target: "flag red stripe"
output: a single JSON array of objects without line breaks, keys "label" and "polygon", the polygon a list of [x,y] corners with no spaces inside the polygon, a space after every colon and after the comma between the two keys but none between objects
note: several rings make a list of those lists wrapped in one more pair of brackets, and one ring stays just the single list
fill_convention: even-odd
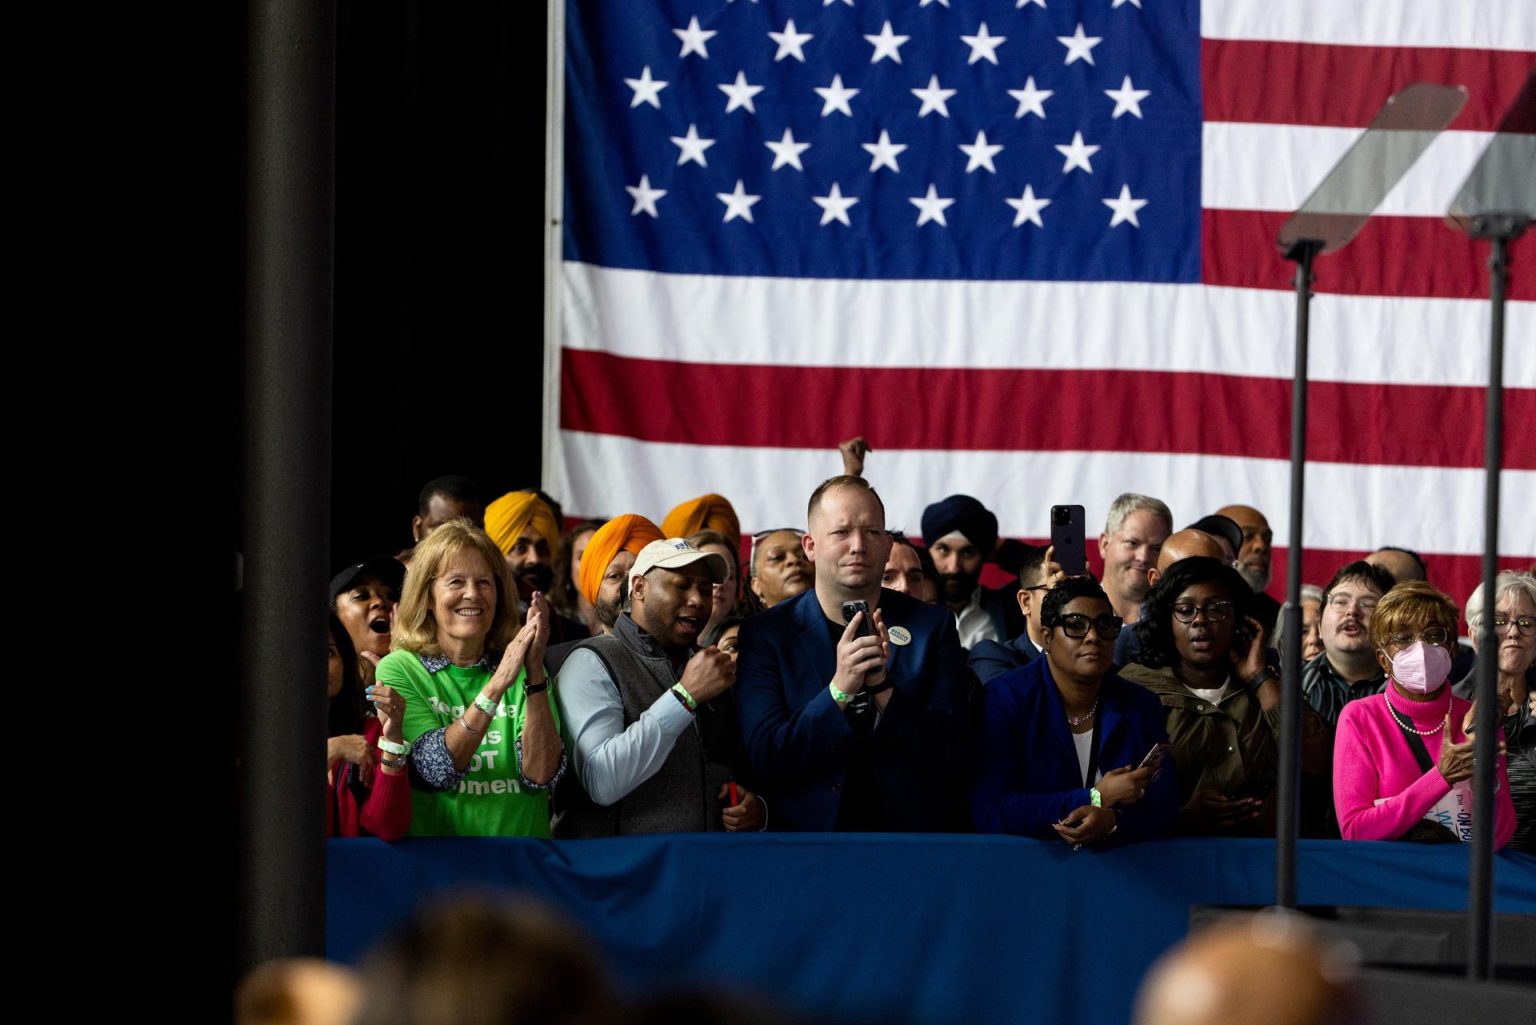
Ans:
[{"label": "flag red stripe", "polygon": [[1536,62],[1536,55],[1522,51],[1412,47],[1378,47],[1249,40],[1204,39],[1202,45],[1204,114],[1206,121],[1301,124],[1364,128],[1391,95],[1406,86],[1419,81],[1466,86],[1469,92],[1466,105],[1449,127],[1453,130],[1495,131]]},{"label": "flag red stripe", "polygon": [[[561,428],[660,442],[823,449],[861,432],[891,449],[1169,452],[1279,459],[1289,456],[1290,382],[1276,379],[1156,371],[933,368],[834,368],[694,363],[625,358],[594,351],[565,349],[562,353]],[[1481,468],[1483,388],[1314,382],[1309,391],[1310,417],[1309,460],[1329,462]],[[1505,467],[1536,469],[1536,435],[1507,428]],[[1508,389],[1504,414],[1509,425],[1536,422],[1536,389]]]},{"label": "flag red stripe", "polygon": [[[1489,243],[1476,241],[1437,218],[1377,216],[1369,220],[1354,241],[1337,252],[1317,261],[1315,291],[1332,294],[1476,299],[1489,297],[1488,263]],[[1295,264],[1282,257],[1273,241],[1289,213],[1265,211],[1205,209],[1202,216],[1202,279],[1206,284],[1292,291]],[[1512,274],[1508,297],[1517,300],[1536,300],[1536,274]],[[1510,245],[1511,264],[1527,268],[1536,250],[1529,232]]]}]

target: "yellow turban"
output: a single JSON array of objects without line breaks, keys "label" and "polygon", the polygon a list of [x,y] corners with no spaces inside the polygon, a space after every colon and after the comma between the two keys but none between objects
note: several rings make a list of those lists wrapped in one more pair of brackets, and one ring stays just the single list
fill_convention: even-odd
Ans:
[{"label": "yellow turban", "polygon": [[530,527],[547,542],[552,556],[558,546],[560,538],[559,526],[549,506],[533,490],[507,493],[486,506],[484,519],[486,531],[504,554],[510,553],[516,541]]},{"label": "yellow turban", "polygon": [[702,530],[713,530],[721,534],[733,544],[738,543],[741,535],[738,517],[729,501],[721,495],[710,493],[680,504],[670,511],[662,522],[661,528],[664,538],[678,537],[685,538]]},{"label": "yellow turban", "polygon": [[609,565],[620,551],[628,551],[638,556],[645,545],[664,538],[662,531],[646,517],[636,514],[623,514],[610,520],[595,532],[589,541],[582,557],[579,572],[579,586],[589,603],[595,604],[599,588]]}]

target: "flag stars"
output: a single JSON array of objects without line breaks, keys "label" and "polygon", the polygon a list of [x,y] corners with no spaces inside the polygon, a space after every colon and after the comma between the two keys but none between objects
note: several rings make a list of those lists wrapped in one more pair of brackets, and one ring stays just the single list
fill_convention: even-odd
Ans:
[{"label": "flag stars", "polygon": [[659,215],[655,202],[667,194],[667,190],[653,189],[649,182],[648,175],[643,174],[637,186],[625,186],[626,190],[634,200],[634,205],[631,212],[632,216],[636,216],[643,212],[656,219]]},{"label": "flag stars", "polygon": [[1067,52],[1064,63],[1070,65],[1080,59],[1086,61],[1089,65],[1093,65],[1092,49],[1102,42],[1102,37],[1091,37],[1084,34],[1083,24],[1079,21],[1073,36],[1065,37],[1056,37],[1058,41],[1067,48]]},{"label": "flag stars", "polygon": [[797,33],[793,20],[789,18],[782,32],[768,32],[769,37],[779,45],[774,58],[775,62],[791,57],[805,64],[806,59],[803,50],[803,45],[814,36],[809,33]]},{"label": "flag stars", "polygon": [[1116,102],[1112,114],[1112,119],[1117,119],[1124,113],[1130,113],[1140,120],[1143,116],[1140,106],[1140,101],[1150,95],[1150,90],[1138,90],[1134,88],[1130,75],[1125,75],[1121,88],[1117,90],[1104,90],[1105,94]]},{"label": "flag stars", "polygon": [[1075,132],[1070,145],[1058,145],[1054,147],[1066,158],[1063,167],[1063,173],[1069,173],[1075,168],[1079,168],[1091,174],[1092,170],[1090,158],[1102,148],[1097,145],[1086,145],[1080,132]]},{"label": "flag stars", "polygon": [[930,183],[925,196],[919,197],[909,197],[909,201],[920,210],[916,225],[920,227],[926,223],[935,222],[942,226],[947,227],[944,211],[956,201],[952,198],[942,198],[937,195],[935,184]]},{"label": "flag stars", "polygon": [[909,90],[922,101],[918,116],[923,117],[932,112],[936,111],[944,117],[948,118],[947,100],[955,94],[957,90],[941,88],[936,74],[932,74],[927,88]]},{"label": "flag stars", "polygon": [[961,144],[957,147],[968,156],[966,170],[968,174],[979,168],[984,168],[990,173],[997,173],[992,158],[1005,148],[999,144],[988,144],[986,136],[984,131],[978,131],[975,142],[971,144]]},{"label": "flag stars", "polygon": [[1113,214],[1109,226],[1112,228],[1122,223],[1127,222],[1139,229],[1139,222],[1136,215],[1141,208],[1147,205],[1148,200],[1132,198],[1128,185],[1123,185],[1118,197],[1102,199],[1102,202],[1112,210]]},{"label": "flag stars", "polygon": [[644,102],[660,110],[659,92],[670,83],[653,79],[651,75],[651,70],[647,64],[643,69],[641,77],[637,79],[625,78],[625,82],[634,92],[631,104],[631,110]]},{"label": "flag stars", "polygon": [[804,171],[800,158],[800,154],[810,147],[809,143],[796,142],[790,128],[786,127],[779,142],[768,141],[763,144],[773,152],[775,157],[771,170],[777,170],[781,167],[787,165],[797,170]]},{"label": "flag stars", "polygon": [[1012,227],[1019,227],[1027,222],[1043,228],[1043,222],[1040,216],[1040,211],[1051,204],[1052,200],[1037,198],[1033,192],[1032,185],[1026,184],[1023,194],[1018,199],[1008,198],[1004,201],[1017,212]]},{"label": "flag stars", "polygon": [[715,140],[699,137],[695,124],[690,124],[686,135],[682,137],[670,137],[670,141],[679,147],[680,151],[677,163],[680,166],[690,161],[696,162],[700,167],[707,167],[707,161],[704,154],[707,149],[715,144]]},{"label": "flag stars", "polygon": [[840,74],[835,74],[829,87],[815,87],[814,91],[824,99],[824,105],[821,113],[821,117],[828,117],[833,111],[838,111],[852,118],[852,111],[848,101],[854,96],[858,94],[861,90],[845,88],[842,82]]},{"label": "flag stars", "polygon": [[910,40],[909,36],[893,34],[891,22],[887,19],[883,25],[881,33],[877,35],[865,35],[864,38],[875,48],[869,63],[874,64],[887,57],[895,63],[900,64],[901,60],[899,48]]},{"label": "flag stars", "polygon": [[1044,120],[1046,116],[1043,105],[1045,100],[1054,95],[1054,90],[1043,90],[1037,88],[1033,76],[1028,76],[1023,89],[1017,90],[1008,90],[1008,94],[1018,101],[1019,105],[1015,117],[1022,118],[1032,113]]},{"label": "flag stars", "polygon": [[727,223],[739,217],[753,224],[753,217],[751,211],[752,206],[760,201],[761,196],[747,194],[744,189],[744,183],[739,178],[732,193],[716,193],[717,198],[726,205],[726,211],[723,218],[723,223]]},{"label": "flag stars", "polygon": [[1006,41],[1006,37],[989,35],[986,23],[982,21],[976,35],[962,36],[961,40],[971,49],[968,59],[968,66],[984,59],[995,65],[999,63],[996,54],[997,47]]},{"label": "flag stars", "polygon": [[872,155],[872,160],[868,171],[873,172],[883,167],[887,167],[895,172],[900,173],[896,158],[909,147],[904,144],[895,144],[891,142],[888,131],[882,130],[876,143],[861,144],[863,148]]},{"label": "flag stars", "polygon": [[743,71],[739,71],[734,83],[725,83],[719,84],[718,88],[727,95],[728,99],[725,111],[727,114],[739,108],[744,108],[750,113],[755,114],[755,107],[753,103],[753,97],[764,90],[764,86],[751,85],[747,81]]},{"label": "flag stars", "polygon": [[860,200],[856,197],[849,197],[842,195],[838,182],[832,182],[828,196],[812,196],[813,201],[823,209],[820,226],[826,226],[834,220],[851,227],[851,222],[848,215],[848,209]]},{"label": "flag stars", "polygon": [[712,30],[702,30],[697,17],[693,17],[687,27],[683,29],[673,29],[674,34],[682,41],[682,47],[679,54],[680,59],[694,53],[707,60],[709,56],[706,45],[707,41],[718,33]]}]

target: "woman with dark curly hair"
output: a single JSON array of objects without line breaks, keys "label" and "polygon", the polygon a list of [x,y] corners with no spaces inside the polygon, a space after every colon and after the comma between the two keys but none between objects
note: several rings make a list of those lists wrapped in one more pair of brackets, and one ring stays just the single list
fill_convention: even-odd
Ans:
[{"label": "woman with dark curly hair", "polygon": [[328,615],[328,773],[327,836],[373,836],[392,841],[404,835],[411,822],[411,801],[402,728],[405,698],[386,684],[363,685],[355,648],[348,633],[334,613]]},{"label": "woman with dark curly hair", "polygon": [[[1281,691],[1278,671],[1266,663],[1262,624],[1253,615],[1253,592],[1234,567],[1215,558],[1196,556],[1173,563],[1148,594],[1142,618],[1135,626],[1141,645],[1140,662],[1122,668],[1121,675],[1155,693],[1163,704],[1179,785],[1178,832],[1208,835],[1273,835],[1275,822],[1273,797],[1277,781]],[[1327,731],[1314,713],[1303,729],[1303,772],[1313,787],[1321,788],[1307,831],[1323,832],[1328,764]]]}]

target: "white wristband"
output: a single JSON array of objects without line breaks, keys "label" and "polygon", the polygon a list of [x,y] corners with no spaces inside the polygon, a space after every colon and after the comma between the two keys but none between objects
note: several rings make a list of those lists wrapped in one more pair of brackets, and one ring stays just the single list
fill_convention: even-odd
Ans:
[{"label": "white wristband", "polygon": [[404,757],[410,754],[411,748],[410,742],[396,743],[380,736],[376,746],[382,751],[398,757]]},{"label": "white wristband", "polygon": [[492,701],[482,693],[476,695],[473,702],[474,706],[488,716],[494,718],[497,712],[498,707],[497,703]]}]

